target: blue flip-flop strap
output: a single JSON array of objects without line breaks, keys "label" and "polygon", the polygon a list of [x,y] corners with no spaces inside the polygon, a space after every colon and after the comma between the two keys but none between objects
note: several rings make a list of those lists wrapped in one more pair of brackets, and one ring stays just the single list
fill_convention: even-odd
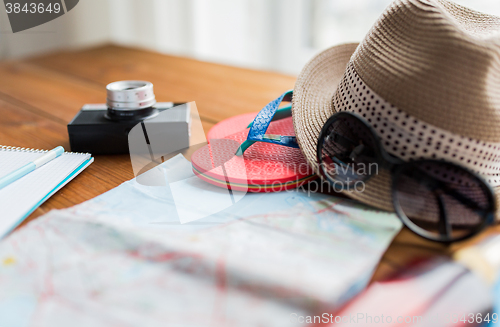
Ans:
[{"label": "blue flip-flop strap", "polygon": [[237,155],[242,155],[245,151],[247,149],[256,142],[263,142],[281,145],[289,147],[297,148],[299,147],[295,136],[269,135],[265,134],[271,122],[271,121],[281,119],[291,115],[291,108],[290,106],[278,109],[282,101],[291,101],[292,99],[293,91],[291,90],[286,92],[278,98],[271,102],[258,113],[251,125],[249,125],[250,129],[246,141],[238,148]]},{"label": "blue flip-flop strap", "polygon": [[[291,116],[291,105],[290,105],[277,109],[275,114],[271,122],[283,119]],[[247,128],[251,128],[252,127],[254,122],[252,121],[247,127]]]}]

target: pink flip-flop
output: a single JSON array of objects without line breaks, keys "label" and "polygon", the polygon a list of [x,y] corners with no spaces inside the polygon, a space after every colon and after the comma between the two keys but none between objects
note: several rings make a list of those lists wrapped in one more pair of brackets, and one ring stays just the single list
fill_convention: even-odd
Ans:
[{"label": "pink flip-flop", "polygon": [[300,186],[316,178],[296,142],[291,115],[291,107],[278,109],[281,101],[291,101],[291,90],[269,104],[257,114],[253,113],[240,115],[224,120],[213,127],[208,134],[208,145],[201,148],[194,153],[191,158],[194,172],[200,178],[214,185],[239,191],[260,192],[274,192],[292,189]]}]

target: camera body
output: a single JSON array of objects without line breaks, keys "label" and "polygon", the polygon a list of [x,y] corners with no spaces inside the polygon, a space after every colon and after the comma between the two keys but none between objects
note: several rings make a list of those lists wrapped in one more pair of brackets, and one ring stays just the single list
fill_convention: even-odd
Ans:
[{"label": "camera body", "polygon": [[181,149],[189,147],[190,113],[189,104],[183,105],[166,102],[157,103],[154,95],[152,83],[142,81],[120,81],[107,85],[107,104],[88,104],[83,106],[80,111],[68,125],[68,129],[71,151],[76,152],[88,152],[96,155],[101,154],[129,154],[129,132],[141,123],[147,145],[149,146],[148,131],[155,133],[155,143],[168,143],[168,148]]},{"label": "camera body", "polygon": [[[111,120],[107,118],[108,108],[106,104],[88,105],[84,105],[80,111],[68,125],[68,129],[71,151],[76,152],[88,152],[96,155],[101,154],[128,154],[129,150],[128,135],[132,128],[145,121],[152,125],[157,125],[165,133],[164,138],[177,143],[179,149],[189,147],[189,110],[184,106],[180,106],[176,109],[173,103],[165,102],[167,103],[158,103],[153,107],[159,112],[157,116],[144,119],[120,120]],[[172,111],[167,114],[168,109]]]}]

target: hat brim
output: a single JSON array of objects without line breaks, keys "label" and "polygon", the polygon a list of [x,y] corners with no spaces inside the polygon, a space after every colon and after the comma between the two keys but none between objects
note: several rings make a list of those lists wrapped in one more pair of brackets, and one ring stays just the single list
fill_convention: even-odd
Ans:
[{"label": "hat brim", "polygon": [[[294,128],[300,148],[305,157],[316,173],[318,173],[317,156],[317,142],[321,129],[328,118],[336,112],[333,103],[333,97],[344,74],[351,57],[359,44],[355,43],[336,46],[323,51],[315,57],[304,67],[297,80],[294,90],[292,105],[292,113]],[[383,210],[393,211],[390,174],[385,170],[379,170],[378,174],[369,179],[365,184],[365,189],[361,191],[345,192],[347,196]]]},{"label": "hat brim", "polygon": [[[300,149],[313,169],[318,175],[317,152],[317,143],[320,132],[326,121],[337,111],[333,103],[333,98],[346,69],[351,57],[359,44],[344,44],[327,49],[316,56],[304,67],[299,76],[295,85],[292,103],[292,113],[294,128]],[[347,196],[377,208],[388,211],[393,211],[391,188],[392,180],[387,170],[380,169],[376,175],[366,181],[364,190],[360,191],[344,192]],[[500,187],[494,187],[498,209],[500,202]],[[500,220],[500,214],[497,209],[496,219]]]}]

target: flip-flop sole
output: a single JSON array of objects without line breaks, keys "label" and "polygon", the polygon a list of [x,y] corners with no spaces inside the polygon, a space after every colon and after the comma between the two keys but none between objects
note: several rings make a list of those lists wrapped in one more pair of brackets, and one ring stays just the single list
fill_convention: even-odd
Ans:
[{"label": "flip-flop sole", "polygon": [[[293,189],[316,178],[312,170],[299,149],[268,143],[258,142],[248,148],[242,157],[235,156],[237,147],[246,140],[248,132],[247,127],[257,113],[233,117],[214,126],[208,134],[209,145],[199,149],[192,156],[193,171],[200,178],[216,186],[242,191],[257,192],[273,192]],[[287,135],[294,135],[292,119],[291,117],[271,122],[266,134]],[[239,131],[231,134],[237,127]]]},{"label": "flip-flop sole", "polygon": [[210,143],[210,139],[222,139],[228,136],[246,129],[250,122],[252,122],[258,113],[259,112],[253,112],[239,115],[226,119],[218,123],[211,128],[207,135],[207,139]]}]

